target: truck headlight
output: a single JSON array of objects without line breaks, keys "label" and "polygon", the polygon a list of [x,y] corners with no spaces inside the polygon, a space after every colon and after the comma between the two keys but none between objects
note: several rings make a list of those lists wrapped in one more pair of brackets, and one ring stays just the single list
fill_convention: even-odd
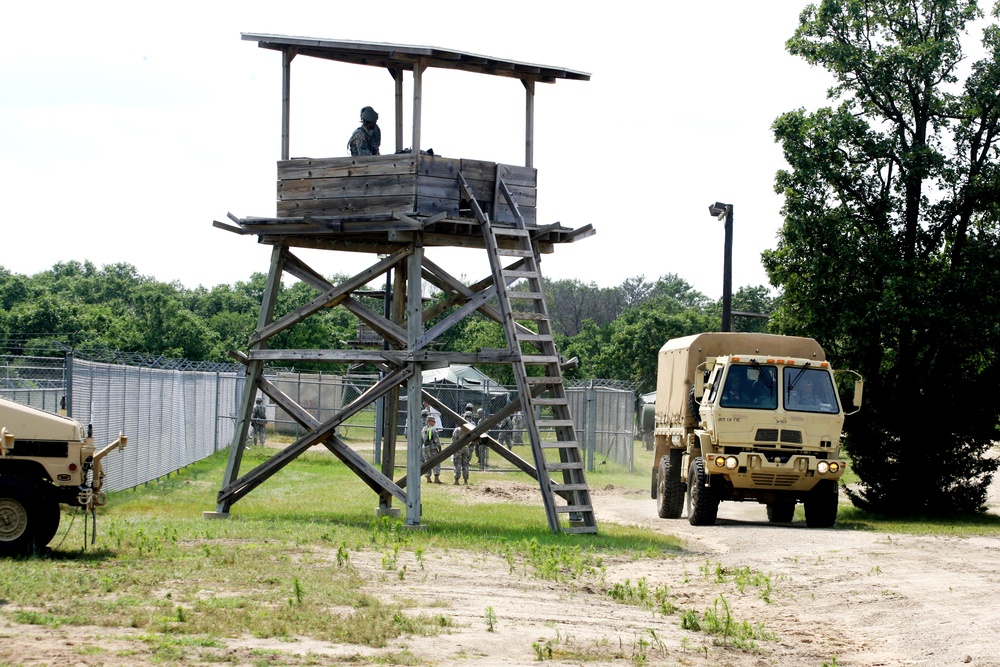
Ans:
[{"label": "truck headlight", "polygon": [[825,461],[820,461],[817,465],[817,471],[821,474],[827,474],[830,470],[830,464]]},{"label": "truck headlight", "polygon": [[831,473],[835,473],[839,471],[841,465],[837,462],[831,462],[829,465],[829,469]]},{"label": "truck headlight", "polygon": [[725,467],[730,470],[736,469],[738,465],[738,458],[735,456],[728,456],[725,461]]},{"label": "truck headlight", "polygon": [[717,467],[724,467],[726,459],[722,456],[717,456],[715,459],[715,463]]}]

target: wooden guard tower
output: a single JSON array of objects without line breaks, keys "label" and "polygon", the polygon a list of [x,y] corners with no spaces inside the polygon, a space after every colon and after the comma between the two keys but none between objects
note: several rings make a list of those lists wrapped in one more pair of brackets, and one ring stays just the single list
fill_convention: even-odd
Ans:
[{"label": "wooden guard tower", "polygon": [[[595,233],[589,225],[576,229],[537,222],[535,212],[536,172],[532,165],[535,85],[560,80],[590,80],[586,73],[426,47],[243,33],[242,38],[282,54],[282,159],[278,163],[277,217],[229,218],[233,224],[216,222],[215,226],[238,234],[257,235],[259,243],[274,246],[258,324],[246,353],[232,353],[246,365],[246,382],[227,467],[213,516],[227,515],[231,506],[311,446],[322,443],[353,470],[379,497],[380,512],[392,512],[393,496],[406,506],[405,525],[418,526],[421,520],[420,486],[423,474],[521,408],[534,460],[529,463],[490,438],[492,450],[538,481],[550,529],[554,532],[597,532],[597,525],[563,382],[562,362],[554,344],[539,268],[539,253],[552,252],[556,244],[576,241]],[[290,65],[298,55],[387,69],[395,86],[395,154],[321,159],[289,159]],[[420,153],[422,78],[428,68],[444,68],[520,79],[526,92],[525,166],[518,166]],[[263,376],[264,363],[302,361],[376,365],[383,374],[379,383],[322,423]],[[421,389],[421,370],[461,363],[511,364],[517,385],[517,399],[473,428],[446,405]],[[268,342],[274,335],[327,308],[345,307],[385,341],[384,349],[335,350],[269,349]],[[302,425],[308,433],[262,464],[240,476],[240,467],[255,397],[259,390]],[[422,465],[419,410],[408,409],[406,475],[395,481],[395,416],[402,389],[410,407],[427,401],[467,430],[461,439]],[[371,465],[336,435],[337,425],[382,397],[385,401],[381,468]],[[502,324],[507,347],[463,353],[431,349],[436,337],[476,311]],[[373,254],[371,267],[334,286],[293,253],[293,247]],[[490,272],[478,282],[468,287],[428,257],[427,249],[444,245],[482,249]],[[278,287],[285,272],[317,289],[314,301],[275,320],[273,316]],[[372,310],[353,297],[353,292],[380,277],[391,282],[389,318]],[[412,138],[410,152],[403,151],[403,73],[412,73]],[[425,306],[420,296],[424,279],[448,296],[442,303]],[[536,414],[544,413],[543,428],[556,436],[543,440]]]}]

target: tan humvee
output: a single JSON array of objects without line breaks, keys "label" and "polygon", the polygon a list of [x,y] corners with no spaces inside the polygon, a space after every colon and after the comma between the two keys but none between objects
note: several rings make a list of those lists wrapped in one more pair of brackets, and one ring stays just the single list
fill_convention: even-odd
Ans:
[{"label": "tan humvee", "polygon": [[49,413],[0,398],[0,556],[15,556],[43,552],[57,531],[60,519],[60,503],[90,511],[106,502],[102,488],[104,477],[101,461],[110,451],[126,446],[127,438],[122,435],[96,453],[92,438],[81,424],[70,418]]}]

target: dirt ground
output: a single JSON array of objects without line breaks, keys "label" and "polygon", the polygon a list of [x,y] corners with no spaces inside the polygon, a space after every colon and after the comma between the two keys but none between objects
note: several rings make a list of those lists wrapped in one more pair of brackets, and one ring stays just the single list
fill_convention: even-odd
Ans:
[{"label": "dirt ground", "polygon": [[[647,493],[608,488],[591,492],[599,524],[620,523],[679,536],[686,546],[683,555],[655,560],[605,560],[604,589],[593,583],[566,584],[542,580],[511,568],[505,559],[455,550],[425,553],[422,566],[412,554],[401,554],[399,565],[408,567],[404,580],[383,570],[380,552],[352,553],[351,563],[362,572],[371,592],[387,600],[408,600],[416,606],[407,612],[445,615],[454,621],[444,634],[432,637],[404,637],[381,649],[329,644],[302,637],[293,642],[247,638],[226,640],[225,661],[231,664],[425,664],[445,667],[527,665],[542,660],[553,665],[623,665],[842,666],[963,665],[1000,667],[1000,537],[947,538],[839,530],[810,530],[800,521],[784,526],[768,525],[762,505],[722,503],[718,525],[694,528],[685,520],[660,520]],[[5,622],[0,625],[0,665],[163,665],[129,630],[110,632],[87,626],[38,627]],[[734,621],[762,625],[772,638],[755,640],[756,651],[721,645],[709,634],[681,629],[683,611],[703,612],[724,597]],[[605,590],[616,584],[635,584],[644,578],[650,590],[664,588],[677,611],[666,615],[613,600]],[[469,487],[434,487],[432,492],[461,493],[477,499],[534,500],[538,488],[509,482],[489,482]],[[761,574],[771,590],[760,584],[738,588],[737,571]],[[211,660],[185,659],[185,664],[219,664],[221,655]],[[991,512],[1000,511],[996,484],[990,499]],[[280,656],[261,661],[261,652],[277,652]],[[493,610],[492,631],[487,624],[487,606]]]}]

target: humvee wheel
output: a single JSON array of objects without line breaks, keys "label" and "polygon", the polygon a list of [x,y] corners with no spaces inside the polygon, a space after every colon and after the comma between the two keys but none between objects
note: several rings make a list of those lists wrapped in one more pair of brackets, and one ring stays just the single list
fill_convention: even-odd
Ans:
[{"label": "humvee wheel", "polygon": [[782,501],[782,502],[767,503],[767,513],[768,521],[772,523],[790,523],[794,517],[795,501]]},{"label": "humvee wheel", "polygon": [[56,502],[46,497],[43,489],[37,484],[19,477],[0,475],[0,556],[24,556],[42,551],[55,534],[59,521],[59,508]]},{"label": "humvee wheel", "polygon": [[692,462],[689,472],[688,481],[688,490],[687,499],[689,524],[694,525],[712,525],[716,522],[719,502],[712,489],[705,486],[708,479],[708,475],[705,468],[705,462],[703,458],[699,457]]},{"label": "humvee wheel", "polygon": [[804,503],[806,523],[809,528],[828,528],[833,526],[836,521],[839,502],[839,486],[835,480],[822,480],[816,484]]},{"label": "humvee wheel", "polygon": [[684,487],[680,475],[680,465],[682,452],[679,448],[671,451],[660,459],[658,475],[657,512],[660,518],[678,519],[682,514],[684,502]]}]

